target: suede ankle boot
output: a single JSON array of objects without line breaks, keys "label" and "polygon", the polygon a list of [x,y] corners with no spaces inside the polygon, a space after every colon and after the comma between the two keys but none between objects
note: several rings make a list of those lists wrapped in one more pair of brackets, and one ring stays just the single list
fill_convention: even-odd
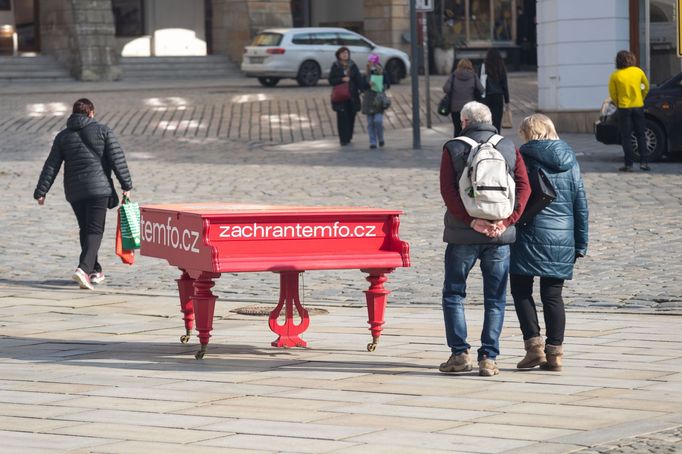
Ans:
[{"label": "suede ankle boot", "polygon": [[544,349],[545,347],[542,337],[538,336],[523,341],[526,352],[525,356],[517,365],[517,369],[530,369],[543,364],[547,361]]},{"label": "suede ankle boot", "polygon": [[562,365],[563,349],[562,345],[553,345],[547,344],[545,347],[545,351],[547,362],[540,367],[544,370],[553,371],[562,371]]}]

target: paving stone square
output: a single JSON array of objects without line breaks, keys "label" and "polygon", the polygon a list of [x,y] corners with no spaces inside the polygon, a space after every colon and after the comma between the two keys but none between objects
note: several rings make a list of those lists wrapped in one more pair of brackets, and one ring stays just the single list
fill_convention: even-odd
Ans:
[{"label": "paving stone square", "polygon": [[[433,112],[443,78],[433,77],[431,94],[433,129],[421,129],[422,149],[413,149],[409,83],[392,87],[393,106],[386,119],[386,149],[369,150],[364,118],[360,114],[352,147],[339,147],[326,84],[303,90],[288,84],[267,90],[246,79],[138,86],[115,83],[0,87],[4,101],[0,107],[0,254],[0,433],[3,453],[83,452],[106,453],[166,452],[266,453],[283,452],[390,453],[484,452],[563,453],[681,452],[682,391],[682,270],[679,226],[682,221],[682,160],[672,159],[654,165],[651,173],[618,174],[621,148],[599,144],[590,134],[561,134],[578,154],[590,206],[590,245],[564,292],[568,310],[564,372],[516,371],[524,346],[509,295],[497,377],[479,377],[475,372],[456,375],[438,373],[437,366],[448,357],[440,308],[444,245],[441,240],[443,207],[437,180],[442,145],[451,135],[451,122]],[[70,278],[77,261],[78,231],[59,176],[41,208],[31,196],[55,133],[63,127],[72,102],[83,95],[94,100],[99,120],[112,126],[124,147],[135,185],[133,197],[142,204],[211,201],[298,205],[352,205],[402,209],[400,237],[411,244],[412,267],[391,273],[385,287],[391,291],[383,333],[377,351],[369,354],[364,275],[357,270],[305,272],[302,284],[303,304],[329,312],[312,316],[305,349],[277,349],[269,346],[275,335],[267,329],[267,317],[238,315],[233,309],[257,305],[274,305],[278,298],[278,278],[272,273],[223,274],[213,289],[218,297],[213,334],[205,359],[196,361],[197,337],[182,345],[178,339],[184,333],[175,282],[180,273],[161,260],[137,256],[135,266],[125,266],[113,255],[114,211],[109,212],[101,259],[108,280],[93,292],[77,290]],[[515,122],[537,109],[535,75],[521,72],[509,77]],[[481,272],[474,268],[468,287],[467,316],[474,345],[482,324]],[[513,128],[501,131],[521,144]],[[422,95],[421,122],[428,109]]]}]

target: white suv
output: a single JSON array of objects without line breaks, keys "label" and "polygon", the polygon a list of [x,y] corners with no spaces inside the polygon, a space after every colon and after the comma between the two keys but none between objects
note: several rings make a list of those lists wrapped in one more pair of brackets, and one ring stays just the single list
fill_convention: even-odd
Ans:
[{"label": "white suv", "polygon": [[266,29],[255,37],[250,45],[245,47],[241,67],[242,72],[249,77],[257,77],[262,86],[274,86],[283,78],[295,78],[300,86],[315,86],[320,78],[327,77],[332,64],[336,60],[335,53],[342,46],[348,47],[351,52],[351,59],[355,61],[361,71],[363,71],[369,54],[374,53],[379,56],[391,83],[397,83],[409,73],[410,64],[408,55],[400,50],[376,45],[366,38],[356,33],[343,28],[319,28]]}]

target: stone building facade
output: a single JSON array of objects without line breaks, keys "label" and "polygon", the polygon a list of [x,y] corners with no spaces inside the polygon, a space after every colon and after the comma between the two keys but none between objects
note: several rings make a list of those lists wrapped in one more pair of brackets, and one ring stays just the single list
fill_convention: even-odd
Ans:
[{"label": "stone building facade", "polygon": [[212,20],[213,46],[214,53],[221,53],[226,55],[234,62],[240,62],[244,46],[262,29],[272,27],[292,27],[292,20],[290,0],[272,0],[268,1],[250,0],[213,0]]},{"label": "stone building facade", "polygon": [[111,10],[111,0],[43,0],[39,6],[40,22],[40,40],[42,52],[55,56],[60,63],[68,69],[75,78],[86,81],[107,80],[118,80],[121,75],[116,52],[113,17]]},{"label": "stone building facade", "polygon": [[[193,56],[221,53],[237,64],[241,61],[243,48],[263,28],[302,26],[327,26],[344,27],[360,32],[378,44],[409,51],[409,0],[215,0],[13,0],[15,25],[19,36],[19,53],[31,51],[52,55],[79,80],[115,80],[121,78],[120,57]],[[449,50],[455,42],[476,48],[481,56],[489,46],[505,48],[503,54],[516,47],[517,9],[532,0],[433,0],[434,12],[429,14],[430,32],[438,30],[439,37],[448,29],[453,37]],[[4,13],[0,18],[0,27],[5,16],[13,17]]]},{"label": "stone building facade", "polygon": [[[40,53],[52,55],[78,79],[86,81],[105,80],[116,80],[121,77],[120,56],[144,56],[173,55],[172,45],[163,46],[160,40],[171,39],[168,30],[178,33],[190,31],[193,39],[202,44],[189,51],[185,47],[174,55],[187,55],[223,54],[236,63],[240,62],[244,46],[263,28],[293,27],[291,0],[189,0],[179,3],[166,0],[137,0],[123,2],[124,6],[139,4],[139,15],[112,14],[121,0],[37,0],[35,10],[35,31]],[[409,9],[407,0],[355,0],[356,5],[347,13],[361,22],[361,31],[371,39],[384,45],[406,49],[408,45],[401,36],[409,29]],[[140,34],[129,33],[137,27],[119,27],[118,20],[140,20]],[[188,12],[207,21],[187,20]],[[322,2],[315,5],[323,13]],[[333,21],[333,14],[331,19],[322,15],[322,20]],[[33,0],[17,0],[17,2],[33,2]],[[120,33],[121,29],[126,31],[124,37]]]}]

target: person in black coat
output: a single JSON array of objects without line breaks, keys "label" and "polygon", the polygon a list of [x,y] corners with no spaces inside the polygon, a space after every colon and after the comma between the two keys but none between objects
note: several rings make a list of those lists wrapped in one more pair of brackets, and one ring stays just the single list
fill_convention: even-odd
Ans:
[{"label": "person in black coat", "polygon": [[365,88],[364,80],[357,66],[350,58],[350,50],[346,47],[340,47],[335,54],[337,59],[332,65],[328,79],[331,86],[336,86],[347,83],[349,88],[350,98],[345,100],[338,101],[332,100],[332,108],[337,114],[337,125],[341,146],[349,145],[353,136],[355,117],[357,112],[361,110],[360,91]]},{"label": "person in black coat", "polygon": [[119,203],[111,176],[112,169],[121,186],[123,196],[129,197],[132,189],[132,182],[125,156],[112,130],[105,125],[97,123],[94,119],[94,105],[90,100],[83,98],[74,102],[72,115],[67,120],[66,129],[59,132],[55,138],[50,152],[45,162],[34,192],[34,197],[40,205],[44,205],[46,196],[64,162],[64,188],[66,199],[71,205],[78,222],[81,251],[78,266],[72,277],[83,289],[93,289],[93,283],[101,283],[105,278],[97,258],[104,231],[107,208],[113,208]]},{"label": "person in black coat", "polygon": [[492,114],[493,124],[499,133],[500,132],[504,106],[509,104],[510,100],[508,85],[506,68],[502,57],[497,49],[491,48],[487,52],[482,72],[485,71],[485,95],[484,102],[489,108]]},{"label": "person in black coat", "polygon": [[[510,276],[510,287],[523,336],[526,355],[516,366],[520,369],[528,369],[539,365],[544,370],[559,371],[562,367],[563,345],[565,326],[565,311],[562,296],[564,281],[573,277],[573,269],[577,258],[586,256],[588,243],[588,205],[579,165],[574,152],[567,143],[559,139],[551,120],[543,114],[533,114],[522,121],[519,134],[527,141],[519,148],[531,176],[543,170],[556,192],[556,199],[524,225],[517,225],[516,241],[511,245]],[[536,275],[540,281],[540,296],[543,307],[546,335],[546,345],[541,336],[537,313],[533,296],[533,282]]]}]

